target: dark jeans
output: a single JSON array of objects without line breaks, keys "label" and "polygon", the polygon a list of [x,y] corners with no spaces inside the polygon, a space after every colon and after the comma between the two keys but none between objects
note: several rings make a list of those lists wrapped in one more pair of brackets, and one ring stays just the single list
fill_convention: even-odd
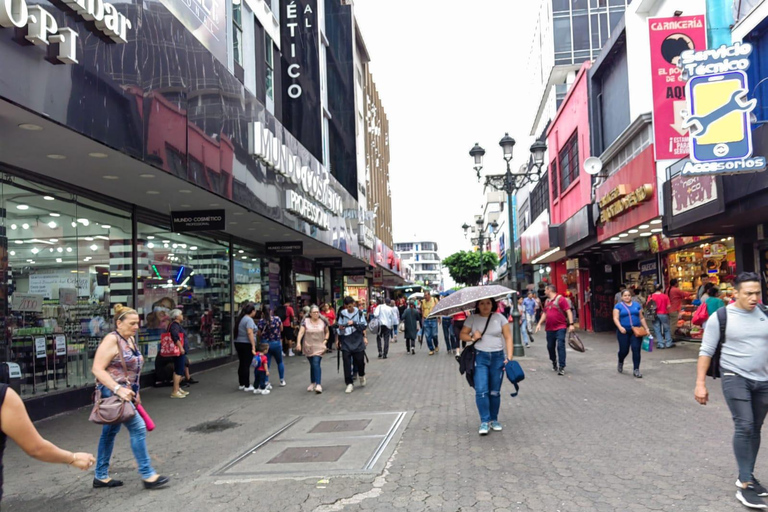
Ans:
[{"label": "dark jeans", "polygon": [[630,350],[631,346],[633,361],[633,367],[635,370],[639,370],[641,359],[641,350],[642,340],[633,334],[632,329],[627,329],[626,335],[617,330],[617,338],[619,343],[618,362],[623,363]]},{"label": "dark jeans", "polygon": [[458,346],[458,339],[453,328],[453,322],[451,318],[443,318],[441,322],[442,324],[446,347],[449,352],[456,349]]},{"label": "dark jeans", "polygon": [[365,376],[365,351],[350,353],[352,352],[342,351],[342,357],[344,369],[345,385],[353,384],[353,370],[352,366],[354,365],[355,373],[361,377]]},{"label": "dark jeans", "polygon": [[321,384],[321,366],[322,356],[312,356],[307,358],[310,364],[310,376],[311,384]]},{"label": "dark jeans", "polygon": [[722,378],[723,394],[730,409],[733,418],[735,429],[733,439],[733,448],[739,471],[739,481],[744,482],[754,482],[753,472],[761,441],[761,429],[768,410],[768,382],[755,381],[721,368]]},{"label": "dark jeans", "polygon": [[268,379],[267,375],[265,371],[261,371],[255,370],[254,373],[254,388],[265,390]]},{"label": "dark jeans", "polygon": [[392,334],[392,330],[388,327],[382,324],[377,335],[377,346],[379,355],[387,356],[389,348],[390,341]]},{"label": "dark jeans", "polygon": [[413,348],[415,351],[416,341],[412,339],[406,338],[406,352],[410,352]]},{"label": "dark jeans", "polygon": [[247,387],[251,384],[249,382],[250,378],[250,367],[253,357],[252,348],[250,343],[241,343],[235,342],[234,344],[237,354],[239,362],[238,369],[238,375],[239,385]]},{"label": "dark jeans", "polygon": [[[271,362],[273,357],[277,363],[278,367],[278,371],[280,380],[284,380],[284,374],[285,370],[283,360],[283,353],[281,343],[281,341],[274,340],[276,341],[266,341],[269,345],[268,358],[268,367],[272,368],[271,367]],[[267,377],[267,383],[269,380]]]},{"label": "dark jeans", "polygon": [[566,328],[553,331],[546,331],[547,345],[550,360],[561,368],[565,368],[566,364],[566,351],[565,346]]},{"label": "dark jeans", "polygon": [[[460,333],[463,328],[465,320],[453,320],[452,325],[454,332],[455,341],[456,345],[455,344],[454,348],[458,348],[460,339]],[[461,342],[462,350],[465,346],[466,342]]]},{"label": "dark jeans", "polygon": [[504,350],[494,352],[487,352],[477,351],[475,356],[474,385],[476,396],[476,403],[480,417],[481,424],[491,421],[497,421],[501,402],[500,393],[500,389],[502,384],[504,371]]}]

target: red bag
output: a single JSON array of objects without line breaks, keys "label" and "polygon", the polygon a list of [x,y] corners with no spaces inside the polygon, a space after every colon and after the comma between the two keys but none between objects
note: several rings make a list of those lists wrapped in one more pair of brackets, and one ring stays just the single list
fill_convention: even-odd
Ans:
[{"label": "red bag", "polygon": [[[181,352],[178,346],[173,340],[170,331],[170,325],[169,330],[161,334],[160,356],[165,357],[176,357],[181,355]],[[184,340],[184,334],[179,332],[179,341],[183,346]]]},{"label": "red bag", "polygon": [[692,323],[697,326],[702,326],[708,320],[709,316],[706,302],[702,302],[699,306],[694,313],[692,320]]}]

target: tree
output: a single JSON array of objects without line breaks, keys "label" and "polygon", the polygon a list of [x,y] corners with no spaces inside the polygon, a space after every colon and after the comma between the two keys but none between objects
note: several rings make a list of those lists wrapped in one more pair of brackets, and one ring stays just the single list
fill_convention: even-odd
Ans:
[{"label": "tree", "polygon": [[451,255],[443,260],[443,266],[448,268],[450,276],[458,283],[466,285],[475,285],[481,281],[481,260],[483,274],[498,267],[498,256],[492,252],[474,252],[460,251]]}]

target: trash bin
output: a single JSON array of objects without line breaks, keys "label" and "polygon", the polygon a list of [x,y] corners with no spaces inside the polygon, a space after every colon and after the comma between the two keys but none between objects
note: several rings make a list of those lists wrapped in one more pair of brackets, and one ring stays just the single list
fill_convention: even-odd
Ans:
[{"label": "trash bin", "polygon": [[20,387],[22,375],[20,367],[17,363],[6,362],[4,363],[0,363],[0,383],[4,383],[6,384],[19,394],[21,393]]}]

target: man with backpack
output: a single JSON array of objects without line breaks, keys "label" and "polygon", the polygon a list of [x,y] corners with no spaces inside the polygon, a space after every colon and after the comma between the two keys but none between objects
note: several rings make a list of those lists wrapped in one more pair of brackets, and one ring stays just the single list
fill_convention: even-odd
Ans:
[{"label": "man with backpack", "polygon": [[280,319],[283,325],[282,337],[283,353],[287,356],[294,356],[294,353],[292,349],[295,338],[294,326],[295,320],[295,311],[291,305],[290,300],[286,300],[283,305],[277,307],[274,314]]},{"label": "man with backpack", "polygon": [[344,309],[340,309],[337,317],[338,335],[337,349],[341,351],[341,357],[343,361],[346,388],[345,392],[350,394],[353,390],[353,366],[359,377],[359,382],[362,387],[366,386],[365,369],[365,349],[368,343],[366,332],[367,322],[365,312],[355,307],[355,300],[349,296],[344,299]]},{"label": "man with backpack", "polygon": [[655,287],[655,292],[649,296],[645,308],[645,317],[652,322],[654,331],[656,333],[657,347],[659,349],[671,348],[675,346],[672,340],[669,311],[670,309],[670,299],[667,295],[663,293],[663,286],[660,284]]},{"label": "man with backpack", "polygon": [[565,375],[566,357],[565,340],[567,331],[571,332],[575,330],[573,323],[573,313],[566,299],[557,293],[556,285],[546,285],[545,291],[547,298],[543,308],[543,313],[534,331],[538,333],[543,322],[545,327],[549,356],[553,366],[553,370],[559,375]]},{"label": "man with backpack", "polygon": [[706,383],[707,374],[715,378],[722,376],[723,395],[730,409],[735,427],[733,439],[733,448],[738,468],[737,490],[736,497],[744,505],[751,508],[768,508],[763,498],[768,496],[768,489],[760,484],[753,473],[761,438],[761,429],[768,411],[768,314],[760,301],[762,294],[760,276],[755,273],[740,273],[734,282],[735,292],[733,303],[716,311],[707,321],[698,360],[695,399],[702,405],[706,405],[709,399]]}]

